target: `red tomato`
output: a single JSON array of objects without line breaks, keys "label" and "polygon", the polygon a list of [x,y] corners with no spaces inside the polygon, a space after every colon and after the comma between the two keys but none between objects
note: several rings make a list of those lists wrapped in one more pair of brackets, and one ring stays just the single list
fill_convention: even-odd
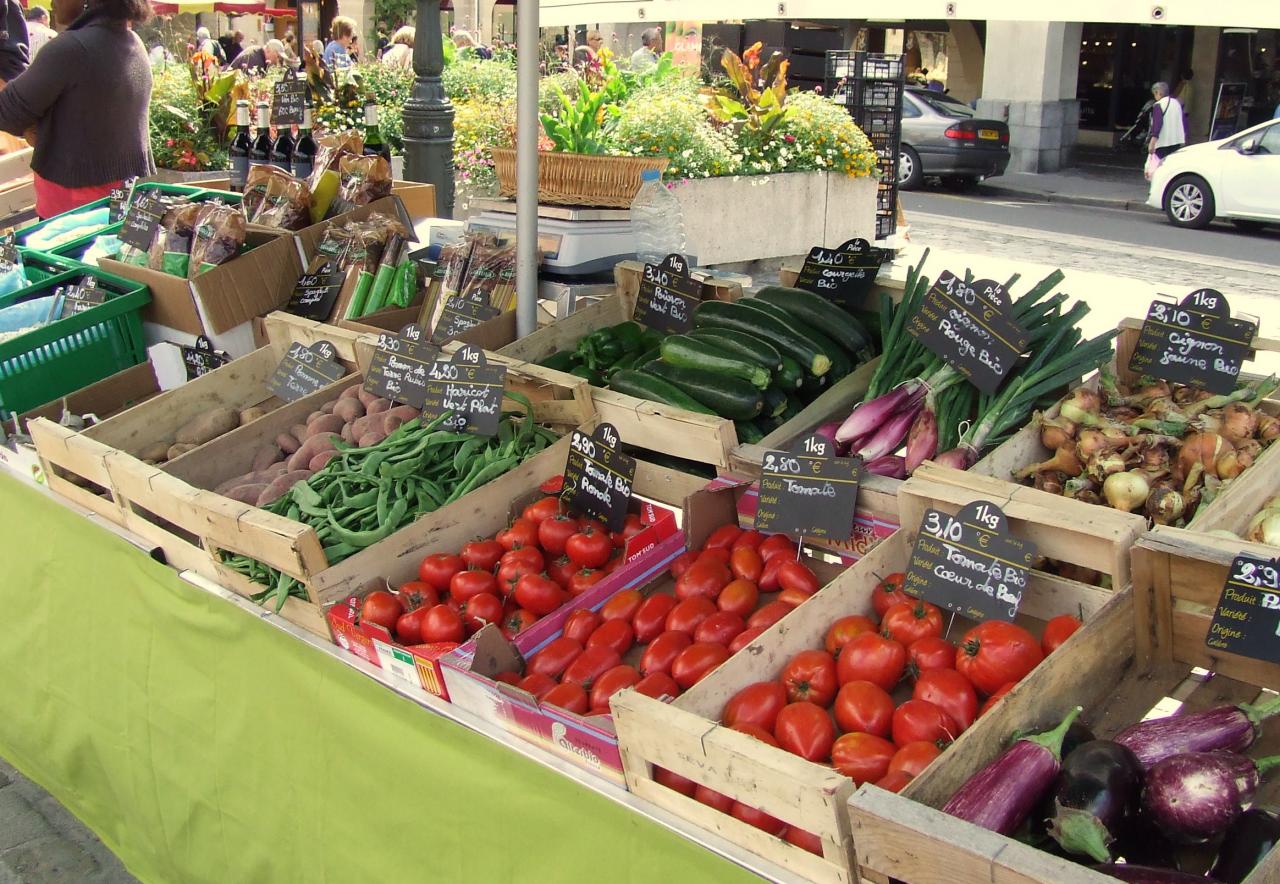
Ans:
[{"label": "red tomato", "polygon": [[562,634],[584,645],[588,638],[603,621],[601,617],[597,612],[586,609],[579,609],[570,614],[566,619],[563,627]]},{"label": "red tomato", "polygon": [[748,581],[755,583],[759,581],[763,571],[763,559],[755,548],[748,546],[732,549],[730,560],[730,569],[734,578]]},{"label": "red tomato", "polygon": [[726,646],[739,634],[745,629],[745,622],[740,615],[719,611],[705,618],[696,628],[693,635],[694,642],[708,642],[721,644]]},{"label": "red tomato", "polygon": [[468,568],[476,570],[493,572],[502,555],[506,550],[495,540],[477,540],[465,544],[461,551],[461,557]]},{"label": "red tomato", "polygon": [[463,604],[461,613],[465,625],[469,632],[474,632],[488,624],[501,622],[503,617],[503,605],[498,596],[490,593],[482,593],[469,598]]},{"label": "red tomato", "polygon": [[645,600],[638,589],[627,589],[618,593],[604,603],[600,610],[601,618],[606,621],[622,619],[631,622]]},{"label": "red tomato", "polygon": [[584,593],[600,582],[607,576],[607,572],[603,570],[584,569],[575,572],[570,578],[567,590],[571,597],[575,597]]},{"label": "red tomato", "polygon": [[551,641],[531,657],[526,668],[526,673],[540,673],[554,679],[559,679],[566,669],[584,650],[583,645],[571,638],[561,636]]},{"label": "red tomato", "polygon": [[611,534],[611,539],[615,547],[621,549],[625,547],[627,541],[644,530],[646,526],[640,516],[636,514],[628,514],[625,518],[622,530]]},{"label": "red tomato", "polygon": [[979,711],[979,717],[985,714],[1001,699],[1016,686],[1016,682],[1010,682],[1003,685],[986,700]]},{"label": "red tomato", "polygon": [[695,564],[698,562],[716,562],[728,566],[732,552],[726,548],[714,548],[712,549],[705,549],[699,552]]},{"label": "red tomato", "polygon": [[895,705],[889,693],[879,686],[863,679],[842,684],[837,694],[833,711],[836,722],[843,732],[863,732],[886,738],[891,734],[892,722]]},{"label": "red tomato", "polygon": [[623,688],[632,686],[638,683],[642,677],[634,667],[624,664],[619,664],[603,673],[595,682],[591,692],[590,700],[592,708],[608,708],[609,698]]},{"label": "red tomato", "polygon": [[612,573],[616,568],[625,562],[625,558],[623,552],[620,548],[613,548],[610,558],[606,564],[600,569],[606,574]]},{"label": "red tomato", "polygon": [[875,633],[864,633],[854,637],[845,647],[837,659],[838,680],[842,684],[858,680],[867,680],[890,692],[902,678],[906,663],[906,649],[899,643]]},{"label": "red tomato", "polygon": [[593,632],[586,645],[587,648],[603,647],[611,649],[621,657],[634,645],[634,632],[629,620],[606,620]]},{"label": "red tomato", "polygon": [[824,763],[830,759],[832,746],[835,739],[835,725],[826,710],[810,702],[790,703],[780,711],[774,729],[774,734],[781,748],[814,762]]},{"label": "red tomato", "polygon": [[439,603],[439,592],[432,584],[419,580],[407,582],[401,585],[396,594],[407,612],[420,608],[431,607]]},{"label": "red tomato", "polygon": [[753,683],[739,690],[726,704],[722,713],[723,723],[730,727],[746,724],[755,725],[771,732],[774,730],[778,714],[787,703],[786,691],[780,681],[773,680]]},{"label": "red tomato", "polygon": [[779,534],[767,536],[757,547],[764,561],[768,562],[772,558],[777,555],[782,554],[784,558],[790,558],[794,559],[797,552],[796,544],[788,536]]},{"label": "red tomato", "polygon": [[872,594],[872,605],[877,616],[883,617],[886,611],[895,604],[916,600],[902,590],[905,574],[901,572],[896,572],[880,580]]},{"label": "red tomato", "polygon": [[737,635],[730,643],[729,648],[731,655],[736,653],[740,650],[745,647],[766,631],[766,627],[749,627]]},{"label": "red tomato", "polygon": [[956,669],[968,678],[979,691],[988,696],[1007,683],[1019,681],[1042,661],[1043,655],[1039,642],[1026,630],[1015,624],[999,620],[987,620],[966,632],[956,652]]},{"label": "red tomato", "polygon": [[751,736],[758,740],[779,749],[777,741],[769,731],[757,725],[748,723],[739,723],[731,729]]},{"label": "red tomato", "polygon": [[844,646],[856,636],[865,632],[878,632],[876,625],[870,618],[860,615],[850,615],[841,618],[832,624],[825,637],[825,649],[834,657],[838,657]]},{"label": "red tomato", "polygon": [[916,741],[927,741],[944,745],[954,741],[959,731],[958,725],[948,713],[934,704],[924,700],[912,699],[904,702],[896,709],[893,717],[892,732],[893,742],[899,746]]},{"label": "red tomato", "polygon": [[423,643],[446,642],[461,642],[465,637],[465,628],[459,613],[446,605],[442,604],[427,609],[420,622],[420,632]]},{"label": "red tomato", "polygon": [[818,591],[820,584],[817,577],[811,569],[799,561],[788,559],[779,567],[778,578],[780,588],[784,590],[792,589],[811,594]]},{"label": "red tomato", "polygon": [[640,679],[634,686],[637,692],[655,699],[672,699],[679,696],[681,692],[679,687],[669,674],[664,672],[655,672]]},{"label": "red tomato", "polygon": [[666,629],[665,625],[668,614],[677,604],[677,600],[672,596],[665,593],[657,593],[643,600],[631,618],[637,642],[642,644],[652,641]]},{"label": "red tomato", "polygon": [[893,793],[899,793],[906,785],[910,783],[913,777],[905,772],[905,771],[890,771],[885,777],[875,782],[877,787]]},{"label": "red tomato", "polygon": [[913,698],[929,701],[949,714],[962,732],[972,724],[977,715],[978,701],[976,693],[969,680],[953,669],[939,669],[922,673],[917,680],[912,694]]},{"label": "red tomato", "polygon": [[908,645],[909,668],[913,676],[917,677],[924,672],[940,669],[954,669],[955,659],[955,647],[948,641],[939,636],[929,636],[916,640]]},{"label": "red tomato", "polygon": [[743,530],[735,524],[726,524],[714,530],[704,542],[702,549],[730,549],[738,538],[743,534]]},{"label": "red tomato", "polygon": [[721,611],[736,614],[744,618],[748,617],[755,610],[758,603],[759,593],[756,585],[750,581],[739,579],[732,581],[722,589],[716,600],[717,606]]},{"label": "red tomato", "polygon": [[755,611],[747,620],[747,627],[760,627],[766,629],[776,623],[792,611],[792,607],[783,602],[775,600]]},{"label": "red tomato", "polygon": [[684,632],[691,636],[699,624],[717,611],[715,604],[707,597],[699,595],[682,600],[671,609],[666,618],[665,627],[668,631],[674,630]]},{"label": "red tomato", "polygon": [[541,572],[545,566],[545,559],[541,551],[534,546],[527,546],[511,550],[503,554],[499,561],[499,567],[514,562],[521,562],[531,566],[535,572]]},{"label": "red tomato", "polygon": [[550,555],[559,556],[566,553],[566,544],[569,538],[578,531],[578,524],[576,519],[566,514],[557,514],[543,520],[538,526],[538,541],[543,550]]},{"label": "red tomato", "polygon": [[439,592],[447,591],[452,576],[465,567],[465,563],[460,556],[448,554],[433,554],[425,557],[420,564],[418,574],[420,580],[430,585]]},{"label": "red tomato", "polygon": [[566,682],[562,682],[544,695],[541,699],[542,703],[553,705],[578,714],[585,714],[590,707],[587,694],[581,685]]},{"label": "red tomato", "polygon": [[559,498],[548,496],[530,504],[524,508],[520,517],[537,525],[546,519],[563,512],[563,508]]},{"label": "red tomato", "polygon": [[735,801],[729,812],[734,818],[774,836],[780,835],[786,827],[786,823],[750,806]]},{"label": "red tomato", "polygon": [[577,519],[578,528],[578,532],[582,532],[587,531],[597,533],[608,533],[606,526],[598,519],[587,516],[582,516]]},{"label": "red tomato", "polygon": [[417,607],[400,616],[397,620],[395,625],[394,634],[398,642],[403,645],[411,645],[421,643],[420,622],[429,607]]},{"label": "red tomato", "polygon": [[687,690],[730,657],[725,645],[709,642],[693,643],[678,654],[671,664],[670,674],[682,689]]},{"label": "red tomato", "polygon": [[789,702],[808,701],[824,707],[830,705],[835,698],[837,687],[836,664],[831,655],[822,650],[804,650],[792,657],[783,668],[781,678],[786,689]]},{"label": "red tomato", "polygon": [[504,614],[501,630],[506,639],[513,639],[517,635],[537,621],[537,615],[523,608],[518,608],[511,612]]},{"label": "red tomato", "polygon": [[578,569],[566,555],[560,555],[549,563],[546,569],[546,575],[563,589],[567,590],[572,576]]},{"label": "red tomato", "polygon": [[515,686],[519,685],[523,678],[520,674],[513,671],[499,673],[494,676],[494,680]]},{"label": "red tomato", "polygon": [[570,536],[566,542],[565,553],[581,568],[600,568],[609,561],[615,548],[611,538],[607,532],[598,531],[593,527],[589,527]]},{"label": "red tomato", "polygon": [[896,751],[894,744],[881,737],[866,733],[844,733],[831,748],[831,761],[837,771],[853,780],[855,785],[878,781],[887,774],[890,763]]},{"label": "red tomato", "polygon": [[722,589],[731,581],[732,576],[727,566],[718,562],[700,560],[688,569],[675,583],[675,596],[682,600],[695,596],[704,596],[713,601],[717,598]]},{"label": "red tomato", "polygon": [[937,756],[941,754],[941,750],[935,743],[926,741],[916,741],[906,743],[897,749],[889,765],[888,772],[902,771],[911,777],[919,775]]},{"label": "red tomato", "polygon": [[658,672],[669,673],[673,661],[678,654],[693,643],[689,633],[681,631],[666,631],[655,638],[643,652],[640,663],[640,672],[646,676]]},{"label": "red tomato", "polygon": [[450,583],[449,589],[451,597],[461,605],[473,596],[485,593],[497,595],[500,591],[498,581],[495,575],[490,570],[466,570],[455,574]]},{"label": "red tomato", "polygon": [[780,590],[778,575],[781,566],[791,560],[784,556],[776,555],[772,558],[766,560],[758,585],[761,592],[766,593],[774,593]]},{"label": "red tomato", "polygon": [[524,518],[516,518],[508,529],[498,533],[495,538],[505,551],[537,546],[538,523]]},{"label": "red tomato", "polygon": [[397,596],[390,592],[383,590],[376,590],[371,592],[364,598],[359,615],[359,621],[372,623],[383,627],[390,631],[395,627],[399,618],[405,611],[403,604]]},{"label": "red tomato", "polygon": [[743,531],[733,543],[732,549],[737,549],[747,547],[757,550],[765,538],[763,534],[753,529]]},{"label": "red tomato", "polygon": [[521,606],[540,616],[549,614],[559,608],[569,596],[555,581],[540,575],[532,574],[523,576],[517,583],[514,596]]},{"label": "red tomato", "polygon": [[696,562],[698,558],[698,552],[691,550],[680,555],[674,559],[669,569],[672,577],[678,579],[682,576],[684,572]]},{"label": "red tomato", "polygon": [[1081,620],[1073,616],[1064,614],[1054,617],[1047,623],[1041,639],[1042,653],[1047,656],[1055,650],[1082,626]]},{"label": "red tomato", "polygon": [[723,813],[729,813],[735,801],[731,798],[699,784],[695,789],[693,796],[696,800]]},{"label": "red tomato", "polygon": [[664,786],[686,796],[692,797],[696,788],[697,784],[693,781],[672,772],[664,768],[654,765],[654,780]]},{"label": "red tomato", "polygon": [[573,660],[566,669],[561,678],[562,682],[577,683],[585,690],[590,690],[597,678],[620,663],[622,658],[609,647],[597,646],[586,649]]},{"label": "red tomato", "polygon": [[821,839],[812,833],[791,825],[784,834],[784,840],[793,845],[818,856],[823,856],[823,851]]},{"label": "red tomato", "polygon": [[883,616],[881,626],[884,635],[897,641],[904,645],[908,645],[921,638],[941,636],[943,627],[941,612],[936,606],[921,600],[914,600],[909,603],[899,603],[890,607]]},{"label": "red tomato", "polygon": [[781,590],[776,600],[787,605],[791,608],[797,607],[812,596],[810,594],[794,588]]},{"label": "red tomato", "polygon": [[537,575],[542,571],[541,567],[522,560],[500,563],[497,573],[497,582],[499,590],[508,597],[513,594],[520,579],[528,575]]},{"label": "red tomato", "polygon": [[533,695],[536,699],[540,700],[557,684],[555,680],[541,673],[531,673],[519,681],[517,686]]}]

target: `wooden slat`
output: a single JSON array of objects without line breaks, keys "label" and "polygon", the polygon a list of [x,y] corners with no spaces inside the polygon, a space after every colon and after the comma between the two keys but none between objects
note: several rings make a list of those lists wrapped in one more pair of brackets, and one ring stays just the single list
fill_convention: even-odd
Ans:
[{"label": "wooden slat", "polygon": [[640,448],[666,453],[718,467],[728,467],[730,450],[737,444],[736,431],[732,421],[712,415],[699,414],[605,389],[591,388],[595,407],[600,420],[613,424],[624,442]]},{"label": "wooden slat", "polygon": [[540,361],[559,351],[573,349],[581,338],[601,328],[614,325],[631,318],[634,303],[617,294],[613,294],[580,308],[569,315],[537,330],[498,349],[499,354],[516,359],[532,362]]},{"label": "wooden slat", "polygon": [[297,316],[281,311],[274,311],[266,316],[263,321],[267,336],[277,346],[282,342],[286,350],[288,343],[295,341],[309,346],[324,339],[333,345],[340,359],[353,365],[362,373],[367,371],[373,354],[376,350],[377,336],[369,333],[361,333]]}]

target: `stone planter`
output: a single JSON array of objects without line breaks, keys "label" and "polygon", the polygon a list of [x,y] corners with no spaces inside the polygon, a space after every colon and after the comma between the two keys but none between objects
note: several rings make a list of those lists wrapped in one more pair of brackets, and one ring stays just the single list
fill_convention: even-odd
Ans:
[{"label": "stone planter", "polygon": [[854,237],[875,241],[876,180],[823,172],[803,172],[690,180],[672,184],[671,191],[681,202],[689,254],[695,256],[700,264],[722,264],[807,254],[814,245],[835,247]]}]

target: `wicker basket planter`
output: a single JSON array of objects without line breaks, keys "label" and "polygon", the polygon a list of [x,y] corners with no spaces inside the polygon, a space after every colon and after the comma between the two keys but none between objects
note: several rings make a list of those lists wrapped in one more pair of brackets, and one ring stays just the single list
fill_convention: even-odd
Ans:
[{"label": "wicker basket planter", "polygon": [[[565,205],[628,208],[641,185],[641,173],[650,169],[662,171],[670,161],[666,158],[642,158],[602,156],[539,151],[539,202]],[[511,149],[494,149],[493,156],[502,196],[516,195],[516,152]]]}]

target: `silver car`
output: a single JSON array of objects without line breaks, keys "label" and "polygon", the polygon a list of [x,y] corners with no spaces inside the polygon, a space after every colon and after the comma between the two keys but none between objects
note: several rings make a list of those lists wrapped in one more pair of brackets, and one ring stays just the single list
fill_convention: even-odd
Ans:
[{"label": "silver car", "polygon": [[898,175],[899,187],[903,191],[918,188],[925,176],[939,176],[956,185],[969,186],[985,178],[1002,175],[1009,161],[1009,127],[1002,121],[978,118],[972,109],[958,100],[939,92],[909,87],[904,93]]}]

